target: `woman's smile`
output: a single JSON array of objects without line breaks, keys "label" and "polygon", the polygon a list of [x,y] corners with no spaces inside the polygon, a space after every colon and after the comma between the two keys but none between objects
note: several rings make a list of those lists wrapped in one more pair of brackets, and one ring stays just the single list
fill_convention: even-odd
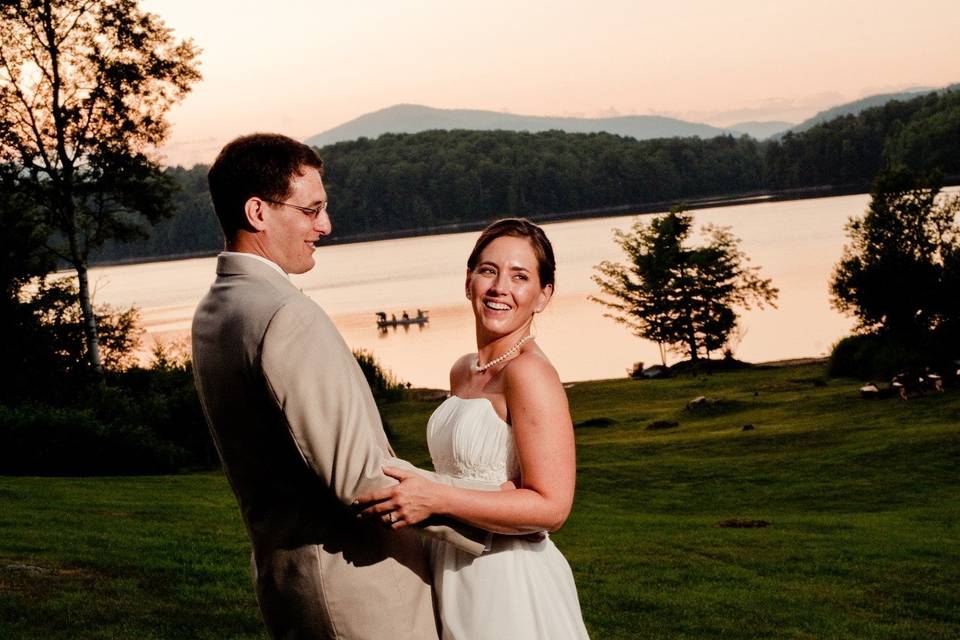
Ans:
[{"label": "woman's smile", "polygon": [[512,308],[507,304],[502,302],[489,300],[484,300],[484,304],[488,309],[499,312],[500,311],[508,311]]}]

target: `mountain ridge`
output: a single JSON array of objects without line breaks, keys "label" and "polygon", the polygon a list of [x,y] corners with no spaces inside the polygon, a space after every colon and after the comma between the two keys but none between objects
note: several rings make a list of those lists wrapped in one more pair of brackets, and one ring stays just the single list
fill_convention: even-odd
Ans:
[{"label": "mountain ridge", "polygon": [[320,147],[361,137],[374,138],[385,133],[417,133],[429,130],[502,130],[538,132],[560,130],[570,133],[598,133],[603,132],[635,138],[639,140],[666,137],[694,137],[709,138],[721,135],[740,135],[743,131],[690,122],[664,116],[621,116],[598,118],[531,116],[473,109],[443,109],[413,104],[399,104],[362,115],[349,121],[306,139],[305,144]]},{"label": "mountain ridge", "polygon": [[[931,93],[941,93],[960,89],[960,83],[955,83],[940,88],[932,87],[916,87],[898,92],[871,95],[860,99],[838,105],[821,111],[800,123],[790,128],[789,132],[796,134],[806,131],[819,124],[847,115],[856,115],[870,108],[884,105],[894,100],[905,101],[923,95]],[[779,137],[788,132],[783,130],[771,137]]]},{"label": "mountain ridge", "polygon": [[402,103],[367,113],[305,139],[304,143],[319,147],[360,138],[376,138],[386,133],[418,133],[430,130],[498,130],[539,132],[557,130],[573,133],[608,133],[643,140],[658,138],[687,137],[711,138],[722,135],[748,135],[758,140],[778,139],[788,132],[797,134],[819,124],[844,115],[855,115],[869,108],[882,105],[894,100],[907,100],[931,92],[942,92],[960,88],[960,84],[952,84],[942,88],[917,87],[899,92],[872,95],[823,110],[799,124],[781,121],[749,121],[721,127],[663,116],[649,115],[631,115],[593,118],[525,115],[477,109],[444,109],[409,103]]}]

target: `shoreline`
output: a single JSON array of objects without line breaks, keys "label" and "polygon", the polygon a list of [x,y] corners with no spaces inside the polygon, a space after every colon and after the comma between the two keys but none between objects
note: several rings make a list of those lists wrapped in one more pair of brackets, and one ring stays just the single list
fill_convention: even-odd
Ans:
[{"label": "shoreline", "polygon": [[[843,186],[826,185],[814,187],[772,191],[762,190],[704,197],[686,200],[678,199],[559,212],[531,214],[524,216],[538,224],[574,221],[608,217],[621,217],[656,214],[668,211],[674,206],[682,205],[687,211],[771,202],[814,199],[868,193],[869,185],[856,184]],[[339,236],[325,239],[322,246],[348,244],[479,231],[487,225],[489,221],[475,221],[432,226],[428,227]],[[168,262],[217,256],[220,250],[191,252],[159,256],[90,262],[90,267],[122,266],[156,262]],[[960,175],[944,178],[943,188],[960,185]],[[69,272],[73,269],[61,269],[55,273]]]},{"label": "shoreline", "polygon": [[[737,371],[749,370],[777,369],[818,365],[827,365],[830,356],[812,356],[760,362],[745,362],[747,366]],[[431,401],[446,398],[449,394],[449,390],[430,387],[411,386],[406,391],[411,394],[408,400]],[[581,384],[597,384],[633,380],[640,382],[642,381],[626,375],[622,377],[569,380],[561,380],[564,389],[569,389]],[[726,370],[716,370],[716,375],[730,372]]]}]

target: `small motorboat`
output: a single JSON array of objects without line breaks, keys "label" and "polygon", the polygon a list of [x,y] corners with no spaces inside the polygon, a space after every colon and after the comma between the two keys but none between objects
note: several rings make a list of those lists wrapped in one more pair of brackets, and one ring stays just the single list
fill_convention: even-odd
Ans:
[{"label": "small motorboat", "polygon": [[429,310],[417,309],[416,316],[411,316],[404,310],[399,318],[394,313],[388,318],[386,313],[381,311],[376,313],[376,318],[377,328],[384,329],[391,327],[415,325],[423,325],[429,322]]}]

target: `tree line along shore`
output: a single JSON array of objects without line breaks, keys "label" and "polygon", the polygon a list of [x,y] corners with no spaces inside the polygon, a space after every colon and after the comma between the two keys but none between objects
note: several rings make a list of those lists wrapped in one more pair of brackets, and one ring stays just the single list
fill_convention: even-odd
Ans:
[{"label": "tree line along shore", "polygon": [[[858,184],[840,187],[826,186],[770,191],[758,191],[735,194],[726,194],[694,199],[672,200],[537,214],[530,214],[523,216],[539,224],[544,224],[596,218],[649,215],[661,213],[678,207],[686,211],[758,203],[822,198],[863,193],[865,186]],[[322,240],[324,245],[347,244],[480,231],[489,223],[489,219],[441,224],[427,227],[397,229],[385,231],[360,233],[347,235],[340,233],[339,223],[334,234]],[[172,261],[216,256],[222,249],[222,237],[215,246],[178,253],[155,255],[134,253],[126,257],[98,258],[91,263],[100,266],[108,266]],[[946,187],[960,185],[960,174],[943,177],[942,184]],[[119,246],[111,243],[106,255],[112,254]],[[212,228],[210,236],[217,236],[219,228]],[[206,171],[207,165],[194,165]],[[164,227],[168,221],[164,221],[157,226]],[[214,216],[211,208],[208,212],[209,216]],[[148,240],[140,244],[153,244]]]},{"label": "tree line along shore", "polygon": [[[784,199],[864,192],[883,166],[904,165],[919,173],[940,171],[942,184],[960,184],[960,91],[946,91],[870,108],[856,115],[842,116],[800,132],[761,142],[748,137],[686,138],[639,140],[610,134],[532,133],[504,131],[431,131],[415,134],[390,134],[329,145],[318,150],[326,165],[325,179],[335,230],[330,242],[349,242],[475,230],[497,217],[522,215],[541,222],[667,210],[676,203],[688,208],[715,206],[749,197]],[[94,262],[102,263],[211,255],[222,248],[222,237],[207,194],[206,165],[166,168],[165,174],[175,187],[171,216],[152,225],[148,237],[130,242],[111,241],[91,255]]]}]

